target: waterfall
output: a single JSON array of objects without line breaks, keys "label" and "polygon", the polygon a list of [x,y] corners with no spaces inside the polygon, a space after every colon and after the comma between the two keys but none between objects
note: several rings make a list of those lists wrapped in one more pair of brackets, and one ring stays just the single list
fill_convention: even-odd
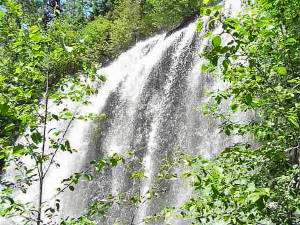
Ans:
[{"label": "waterfall", "polygon": [[[143,196],[154,184],[154,180],[165,158],[172,159],[175,151],[193,155],[201,154],[205,157],[211,157],[235,141],[221,134],[216,120],[203,115],[197,108],[201,106],[209,100],[203,91],[222,88],[224,84],[216,79],[210,74],[201,74],[201,68],[203,60],[198,57],[204,50],[204,46],[209,40],[203,37],[204,33],[197,34],[195,22],[165,38],[165,33],[138,43],[105,68],[98,72],[106,76],[106,82],[99,90],[99,94],[89,99],[92,104],[79,110],[83,113],[104,113],[108,116],[106,121],[74,122],[67,136],[72,148],[77,149],[78,153],[72,155],[64,153],[57,157],[61,167],[52,169],[45,180],[45,200],[50,199],[62,180],[74,173],[82,171],[92,160],[116,153],[123,154],[130,150],[134,153],[134,159],[127,168],[120,166],[111,170],[107,170],[101,175],[94,174],[94,181],[81,181],[75,191],[63,193],[61,200],[61,216],[78,216],[88,209],[92,202],[106,198],[108,194],[116,195],[123,192],[132,193],[140,191]],[[158,212],[166,206],[181,206],[193,193],[187,181],[177,179],[171,179],[160,184],[160,188],[166,189],[166,193],[157,199],[147,201],[138,208],[127,206],[122,207],[114,205],[105,219],[99,219],[99,224],[113,224],[119,219],[119,224],[129,224],[133,217],[133,224],[141,224],[143,218],[154,213]],[[140,182],[134,181],[130,178],[130,169],[144,170],[147,178],[143,178]],[[234,0],[226,0],[225,7],[235,13],[241,9],[240,1]],[[35,198],[36,192],[33,188],[26,196],[20,198],[24,200]],[[67,107],[76,109],[76,105],[72,103],[64,103]],[[172,224],[185,224],[185,221],[172,220]]]}]

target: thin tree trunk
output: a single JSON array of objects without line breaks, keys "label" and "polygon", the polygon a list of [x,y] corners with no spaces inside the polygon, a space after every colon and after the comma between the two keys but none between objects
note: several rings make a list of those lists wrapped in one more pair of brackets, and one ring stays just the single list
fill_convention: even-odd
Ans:
[{"label": "thin tree trunk", "polygon": [[49,97],[48,93],[49,87],[49,75],[47,71],[46,78],[45,98],[45,106],[44,121],[43,136],[43,140],[41,153],[41,157],[38,168],[39,168],[39,191],[38,210],[37,225],[40,225],[42,222],[42,210],[43,194],[44,176],[43,165],[43,161],[45,153],[46,143],[46,135],[47,125],[48,105]]}]

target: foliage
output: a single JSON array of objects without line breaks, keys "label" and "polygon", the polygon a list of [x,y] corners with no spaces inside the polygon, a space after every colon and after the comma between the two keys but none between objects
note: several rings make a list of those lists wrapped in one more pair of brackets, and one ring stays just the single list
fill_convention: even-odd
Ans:
[{"label": "foliage", "polygon": [[114,18],[111,30],[111,42],[114,47],[114,51],[119,52],[117,51],[128,47],[128,44],[132,43],[138,40],[141,27],[141,19],[140,12],[141,14],[140,4],[140,0],[121,0],[119,4],[114,12],[113,18]]},{"label": "foliage", "polygon": [[[46,72],[49,76],[48,84],[50,88],[55,85],[60,79],[70,75],[74,77],[78,70],[90,69],[92,65],[85,60],[84,56],[86,49],[80,42],[76,43],[71,32],[69,32],[69,28],[67,24],[59,20],[55,21],[49,26],[47,31],[42,30],[39,23],[32,26],[28,23],[29,29],[19,26],[20,21],[25,23],[27,20],[22,21],[23,14],[21,5],[12,3],[14,2],[9,0],[6,6],[8,11],[1,16],[1,96],[1,101],[2,111],[1,109],[2,128],[5,132],[2,133],[3,140],[0,142],[3,144],[10,144],[18,133],[22,133],[26,126],[31,126],[29,121],[34,117],[35,113],[28,115],[29,112],[37,111],[38,104],[38,100],[42,97],[45,90]],[[14,125],[8,123],[10,120]]]},{"label": "foliage", "polygon": [[[221,127],[226,135],[249,135],[254,137],[254,143],[239,143],[222,151],[216,158],[210,160],[196,159],[194,172],[196,181],[194,185],[199,195],[188,202],[184,207],[187,211],[185,215],[195,218],[197,224],[213,224],[220,222],[227,224],[299,224],[300,201],[299,194],[299,139],[299,43],[300,37],[295,24],[299,24],[299,4],[293,0],[277,1],[258,1],[256,7],[241,14],[238,18],[226,17],[218,7],[202,11],[205,15],[213,15],[208,23],[209,30],[205,37],[212,36],[210,49],[202,55],[208,60],[208,65],[203,66],[203,72],[215,70],[219,64],[223,68],[220,77],[230,85],[226,90],[213,92],[211,96],[212,102],[205,107],[204,114],[210,113],[223,120]],[[255,113],[255,120],[247,121],[231,121],[230,116],[219,109],[222,101],[231,101],[230,108],[231,114],[239,112],[250,112]],[[219,34],[211,33],[219,24],[224,30]],[[198,30],[205,27],[203,23],[199,21]]]},{"label": "foliage", "polygon": [[[95,57],[100,62],[104,59],[112,58],[118,55],[123,50],[127,48],[138,40],[153,34],[158,30],[165,29],[169,29],[173,28],[183,20],[191,15],[196,15],[200,10],[202,4],[201,0],[194,1],[190,0],[174,1],[157,1],[149,0],[145,1],[137,0],[120,0],[118,1],[103,1],[101,4],[95,0],[89,5],[93,9],[90,15],[90,19],[94,21],[88,23],[78,30],[81,30],[77,33],[82,37],[86,37],[91,54],[95,55]],[[68,14],[71,21],[78,21],[82,18],[75,15],[75,11],[79,11],[79,14],[89,14],[83,10],[84,6],[80,8],[76,8],[76,2],[70,1],[71,6],[73,4],[76,10],[68,12],[68,11],[62,13],[62,15]],[[88,7],[89,3],[81,3]],[[86,20],[89,16],[85,16]]]},{"label": "foliage", "polygon": [[186,0],[149,0],[148,2],[149,6],[148,6],[151,10],[148,12],[146,12],[148,17],[152,22],[154,26],[155,27],[159,29],[167,27],[173,26],[178,23],[182,19],[187,16],[192,15],[198,14],[202,5],[202,1]]},{"label": "foliage", "polygon": [[[44,180],[48,173],[50,168],[58,165],[55,158],[59,152],[72,153],[77,151],[70,146],[69,141],[65,139],[65,135],[74,119],[91,119],[104,117],[100,115],[79,115],[75,112],[70,112],[67,108],[55,113],[49,109],[50,104],[60,105],[67,100],[89,104],[85,101],[85,97],[98,93],[93,83],[97,77],[96,68],[93,63],[85,59],[86,47],[81,43],[76,41],[70,33],[68,24],[56,17],[47,25],[47,29],[43,29],[42,20],[37,21],[36,25],[32,25],[33,20],[28,20],[27,15],[23,17],[22,5],[16,1],[10,0],[4,2],[0,18],[0,27],[1,37],[0,41],[1,55],[0,67],[1,71],[0,88],[0,103],[1,127],[2,131],[0,139],[0,154],[1,160],[5,160],[5,169],[9,167],[16,169],[12,180],[1,179],[0,215],[5,217],[18,216],[24,218],[24,223],[43,223],[42,213],[53,209],[45,209],[45,205],[43,193]],[[36,183],[39,185],[39,197],[37,206],[34,202],[24,203],[17,202],[14,198],[15,193],[19,190],[26,194],[29,187]],[[50,129],[49,123],[55,121],[66,121],[67,127],[64,131],[58,127]],[[29,165],[22,162],[25,157],[31,158],[33,164]],[[83,174],[85,178],[89,174]],[[14,140],[18,137],[18,141]]]},{"label": "foliage", "polygon": [[76,35],[78,38],[83,40],[86,46],[87,45],[88,46],[88,50],[87,57],[88,57],[93,61],[102,62],[106,59],[111,57],[112,46],[110,42],[110,34],[111,26],[112,26],[111,22],[104,17],[98,16],[97,20],[89,22],[85,27],[76,33]]}]

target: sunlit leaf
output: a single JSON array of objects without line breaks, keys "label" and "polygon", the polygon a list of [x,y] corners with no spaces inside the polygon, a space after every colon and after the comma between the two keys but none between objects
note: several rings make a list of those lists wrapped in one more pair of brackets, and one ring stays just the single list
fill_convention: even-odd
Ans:
[{"label": "sunlit leaf", "polygon": [[213,38],[212,41],[213,46],[216,47],[220,46],[222,41],[221,37],[217,36]]},{"label": "sunlit leaf", "polygon": [[278,67],[277,69],[278,73],[280,73],[282,75],[286,75],[287,73],[287,71],[285,67]]},{"label": "sunlit leaf", "polygon": [[202,31],[204,24],[202,21],[198,21],[197,24],[197,33],[200,33]]}]

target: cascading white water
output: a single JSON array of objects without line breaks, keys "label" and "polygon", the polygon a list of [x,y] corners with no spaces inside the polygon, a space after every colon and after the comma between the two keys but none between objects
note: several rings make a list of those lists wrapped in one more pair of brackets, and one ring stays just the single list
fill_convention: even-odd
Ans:
[{"label": "cascading white water", "polygon": [[[137,170],[144,170],[147,177],[138,183],[130,179],[130,171],[121,167],[108,171],[103,175],[96,175],[92,182],[82,181],[74,193],[64,193],[61,197],[62,205],[61,216],[77,216],[84,212],[93,202],[104,198],[109,194],[116,195],[123,192],[133,192],[140,190],[143,196],[154,184],[154,180],[165,157],[172,159],[174,151],[180,148],[181,152],[189,154],[200,154],[210,157],[234,141],[220,134],[218,127],[218,122],[209,117],[205,117],[196,109],[208,101],[203,90],[217,89],[225,86],[210,75],[200,73],[203,61],[197,56],[204,51],[204,45],[209,40],[202,38],[203,34],[196,34],[194,22],[187,27],[171,35],[165,39],[165,35],[159,35],[137,44],[100,72],[106,76],[106,82],[99,90],[99,94],[89,100],[92,104],[81,109],[81,113],[107,113],[107,121],[103,124],[94,121],[86,122],[78,121],[73,123],[67,137],[72,147],[78,150],[77,154],[61,154],[57,158],[61,166],[51,170],[45,181],[45,200],[52,197],[61,180],[76,172],[82,171],[91,160],[115,153],[125,154],[129,149],[135,153],[135,161],[131,165]],[[125,205],[123,209],[114,205],[106,218],[101,220],[100,224],[113,224],[118,218],[121,224],[129,224],[134,216],[133,224],[141,224],[143,218],[157,212],[167,205],[181,205],[191,194],[191,189],[185,181],[180,180],[174,181],[170,180],[163,183],[160,188],[166,188],[168,192],[159,199],[147,201],[137,209]],[[239,0],[226,0],[224,6],[234,14],[242,8]],[[35,191],[31,190],[26,197],[19,197],[25,201],[34,198]],[[172,220],[172,224],[184,224],[184,221]],[[216,29],[216,33],[221,31]],[[66,105],[70,108],[70,103]]]}]

